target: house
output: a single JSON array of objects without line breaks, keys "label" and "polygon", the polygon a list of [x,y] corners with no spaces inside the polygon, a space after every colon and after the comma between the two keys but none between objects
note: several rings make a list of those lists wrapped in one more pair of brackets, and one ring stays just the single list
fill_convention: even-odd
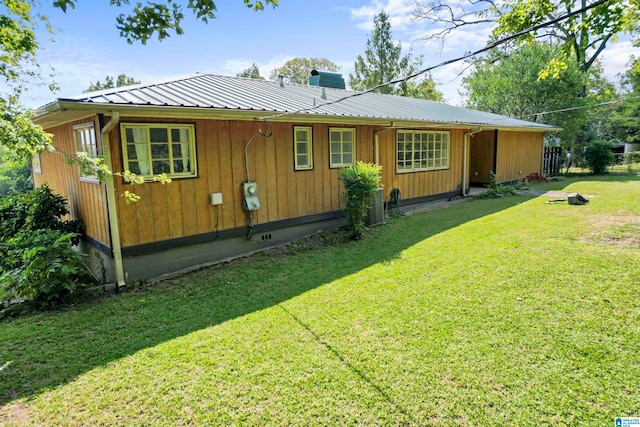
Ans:
[{"label": "house", "polygon": [[[342,89],[203,74],[199,74],[164,82],[109,89],[56,100],[38,109],[34,120],[54,135],[53,144],[59,152],[43,153],[34,164],[34,183],[38,186],[45,183],[68,200],[71,215],[86,222],[85,250],[90,254],[91,266],[104,281],[124,282],[152,278],[257,250],[344,222],[342,189],[338,176],[339,169],[358,160],[380,164],[385,195],[398,188],[404,204],[465,194],[470,184],[487,184],[493,171],[501,182],[515,181],[541,169],[544,133],[556,129],[549,126],[430,101],[373,93],[359,94]],[[113,171],[130,171],[145,177],[165,172],[173,181],[167,185],[152,181],[133,187],[118,177],[101,184],[94,176],[83,176],[77,166],[65,163],[63,153],[85,152],[88,156],[104,155]],[[129,190],[142,197],[137,203],[128,203],[121,195]],[[324,81],[340,81],[332,76]]]}]

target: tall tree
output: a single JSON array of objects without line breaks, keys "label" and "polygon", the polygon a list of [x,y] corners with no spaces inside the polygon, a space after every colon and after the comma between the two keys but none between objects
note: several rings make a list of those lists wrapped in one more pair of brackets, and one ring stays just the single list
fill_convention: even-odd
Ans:
[{"label": "tall tree", "polygon": [[473,72],[462,80],[468,107],[504,115],[561,126],[563,129],[560,135],[565,147],[569,147],[587,120],[587,110],[577,109],[559,113],[535,115],[569,107],[579,107],[585,105],[585,99],[579,96],[580,88],[585,84],[584,76],[572,62],[556,79],[539,79],[538,75],[547,65],[550,59],[558,54],[559,47],[543,43],[533,43],[517,49],[505,49],[495,50],[486,56],[473,61]]},{"label": "tall tree", "polygon": [[328,59],[324,58],[295,58],[290,60],[289,60],[282,66],[273,70],[270,75],[270,80],[274,81],[281,75],[291,83],[306,85],[308,82],[309,75],[312,70],[319,70],[333,72],[338,72],[341,67]]},{"label": "tall tree", "polygon": [[121,74],[117,76],[116,80],[111,76],[107,75],[104,83],[97,81],[95,83],[91,82],[89,87],[85,92],[99,91],[100,90],[139,84],[142,82],[136,80],[132,77],[128,76],[125,74]]},{"label": "tall tree", "polygon": [[622,81],[623,94],[625,95],[622,102],[616,107],[607,124],[611,137],[619,142],[635,144],[640,144],[640,59],[634,57],[630,64],[630,69],[625,72]]},{"label": "tall tree", "polygon": [[237,77],[243,77],[257,79],[262,80],[266,80],[260,74],[260,73],[259,69],[255,63],[253,63],[252,66],[237,73]]},{"label": "tall tree", "polygon": [[[354,67],[354,73],[349,74],[349,83],[352,89],[359,91],[367,90],[387,82],[409,75],[423,64],[420,58],[413,60],[411,53],[403,56],[401,44],[393,42],[389,17],[384,10],[374,17],[374,28],[367,42],[364,56],[358,55]],[[388,85],[377,88],[376,92],[388,94],[394,94],[404,96],[416,96],[429,99],[442,100],[442,94],[435,89],[435,84],[428,75],[423,81],[413,82],[404,82],[394,85]]]},{"label": "tall tree", "polygon": [[[514,117],[555,125],[563,128],[557,135],[564,150],[572,153],[581,153],[583,145],[599,139],[598,117],[602,114],[601,107],[594,107],[599,103],[613,99],[616,95],[615,87],[603,78],[601,66],[596,62],[587,74],[581,72],[575,63],[569,63],[555,78],[541,79],[537,76],[547,67],[548,62],[558,54],[558,46],[537,42],[517,48],[494,50],[485,57],[474,59],[472,74],[463,80],[469,107]],[[581,94],[583,86],[588,89],[585,97]]]},{"label": "tall tree", "polygon": [[[514,34],[534,26],[584,8],[596,2],[585,0],[508,0],[498,3],[493,0],[429,0],[417,1],[413,14],[414,19],[430,21],[437,29],[426,37],[444,40],[450,34],[457,31],[468,31],[481,25],[492,25],[494,36],[504,36]],[[541,70],[541,76],[556,75],[565,67],[567,62],[574,62],[580,71],[585,73],[591,68],[610,42],[614,42],[619,34],[636,32],[639,17],[638,2],[625,0],[609,0],[593,8],[552,24],[537,32],[531,32],[524,39],[529,42],[537,38],[544,38],[559,44],[560,48],[555,57],[551,58],[545,69]]]}]

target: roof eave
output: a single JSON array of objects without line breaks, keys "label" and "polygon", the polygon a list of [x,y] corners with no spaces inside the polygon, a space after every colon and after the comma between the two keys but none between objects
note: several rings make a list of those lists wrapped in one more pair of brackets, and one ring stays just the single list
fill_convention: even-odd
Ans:
[{"label": "roof eave", "polygon": [[457,129],[482,128],[504,130],[516,130],[536,132],[555,132],[562,129],[554,127],[498,126],[486,123],[462,123],[374,117],[300,113],[293,113],[282,111],[251,110],[208,107],[166,106],[129,104],[99,103],[60,98],[39,108],[34,117],[34,122],[46,128],[66,123],[92,115],[99,114],[109,115],[114,111],[118,111],[121,116],[136,117],[198,119],[241,120],[261,120],[268,119],[273,122],[319,123],[405,127],[420,127]]}]

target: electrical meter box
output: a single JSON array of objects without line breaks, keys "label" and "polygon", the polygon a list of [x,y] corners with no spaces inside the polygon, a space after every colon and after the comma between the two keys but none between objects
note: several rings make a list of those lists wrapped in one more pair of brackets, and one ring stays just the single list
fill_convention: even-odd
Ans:
[{"label": "electrical meter box", "polygon": [[260,208],[260,205],[257,192],[257,184],[254,182],[246,182],[242,184],[243,203],[245,210],[250,211],[256,210]]}]

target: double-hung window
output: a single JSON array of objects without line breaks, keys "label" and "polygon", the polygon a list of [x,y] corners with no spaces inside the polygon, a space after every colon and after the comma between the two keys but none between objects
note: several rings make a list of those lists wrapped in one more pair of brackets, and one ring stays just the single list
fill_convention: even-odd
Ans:
[{"label": "double-hung window", "polygon": [[[86,123],[73,126],[74,139],[77,152],[85,154],[88,158],[92,159],[98,157],[98,153],[95,130],[94,123]],[[81,169],[80,174],[81,178],[89,180],[96,180],[98,179],[96,175],[92,173]]]},{"label": "double-hung window", "polygon": [[122,123],[121,128],[121,134],[124,162],[124,169],[142,177],[150,178],[155,175],[165,174],[170,178],[194,177],[197,173],[195,145],[195,130],[193,124],[172,124],[154,123],[144,124]]},{"label": "double-hung window", "polygon": [[294,126],[294,148],[295,170],[309,170],[313,169],[313,150],[312,131],[312,127],[308,126]]},{"label": "double-hung window", "polygon": [[446,131],[397,131],[397,139],[396,152],[397,156],[396,169],[398,173],[406,172],[436,170],[449,168],[450,150],[450,132]]},{"label": "double-hung window", "polygon": [[330,167],[333,168],[345,167],[355,163],[355,129],[351,128],[329,128],[330,139],[329,143],[330,147]]}]

